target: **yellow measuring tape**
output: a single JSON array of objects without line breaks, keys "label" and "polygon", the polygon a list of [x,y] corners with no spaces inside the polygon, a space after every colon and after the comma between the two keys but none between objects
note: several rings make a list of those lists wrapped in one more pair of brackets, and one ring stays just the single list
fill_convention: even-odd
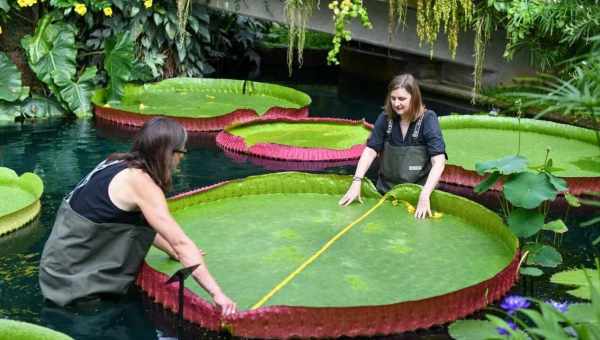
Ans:
[{"label": "yellow measuring tape", "polygon": [[385,196],[380,199],[376,205],[371,208],[356,220],[351,223],[339,232],[328,241],[315,253],[295,270],[291,273],[262,298],[250,308],[253,309],[258,308],[265,304],[271,297],[287,284],[323,253],[336,241],[355,225],[363,220],[383,203],[384,203],[387,197]]}]

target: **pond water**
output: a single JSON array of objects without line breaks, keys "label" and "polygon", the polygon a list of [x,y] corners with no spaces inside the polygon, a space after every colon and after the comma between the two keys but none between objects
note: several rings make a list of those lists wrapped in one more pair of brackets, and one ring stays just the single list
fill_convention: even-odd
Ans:
[{"label": "pond water", "polygon": [[[10,167],[18,173],[33,171],[43,179],[45,185],[41,215],[27,227],[0,238],[0,318],[8,318],[36,323],[64,332],[78,339],[166,339],[176,336],[174,315],[155,306],[138,292],[133,294],[123,303],[104,303],[92,306],[87,310],[66,310],[49,307],[43,303],[37,280],[39,258],[43,245],[49,234],[56,212],[63,196],[86,174],[99,162],[112,152],[128,150],[133,131],[91,120],[58,120],[5,127],[0,127],[0,166]],[[226,180],[264,173],[269,171],[250,162],[233,161],[214,145],[214,135],[192,135],[188,147],[189,151],[174,179],[174,193],[212,184]],[[381,109],[382,98],[341,97],[336,86],[299,85],[295,87],[308,93],[314,99],[310,111],[312,116],[324,116],[359,119],[364,117],[372,123]],[[562,241],[562,251],[567,267],[590,263],[594,255],[598,255],[597,249],[591,248],[591,242],[598,233],[596,229],[576,229],[573,233],[569,232]],[[546,284],[536,284],[534,293],[539,297],[562,297],[564,293]],[[447,338],[443,326],[432,330],[412,333],[407,337]],[[185,329],[185,338],[220,337],[225,335],[208,333],[188,325]],[[355,167],[343,166],[324,171],[347,174],[353,173]],[[446,115],[452,108],[435,105],[434,110]],[[568,220],[570,227],[575,225],[586,216]]]}]

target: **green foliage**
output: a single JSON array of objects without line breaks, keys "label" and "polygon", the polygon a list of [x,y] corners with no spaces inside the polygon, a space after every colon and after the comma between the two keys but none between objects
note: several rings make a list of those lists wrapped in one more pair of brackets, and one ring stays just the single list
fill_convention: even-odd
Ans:
[{"label": "green foliage", "polygon": [[573,270],[568,270],[553,274],[549,281],[556,284],[576,287],[573,289],[566,292],[578,298],[590,300],[591,298],[592,286],[595,290],[600,289],[600,277],[597,270],[587,269],[577,269]]},{"label": "green foliage", "polygon": [[108,39],[105,46],[105,53],[104,68],[107,72],[109,80],[107,89],[108,95],[108,101],[117,101],[122,97],[124,84],[130,79],[133,66],[133,60],[134,48],[129,33],[122,33]]},{"label": "green foliage", "polygon": [[22,39],[21,43],[27,55],[29,65],[39,79],[45,83],[65,109],[79,116],[87,116],[91,115],[90,95],[96,73],[96,67],[86,68],[81,76],[76,81],[76,60],[77,50],[75,44],[75,37],[77,30],[74,26],[57,20],[54,15],[47,15],[39,21],[33,36],[26,36]]},{"label": "green foliage", "polygon": [[[520,155],[506,157],[476,164],[476,168],[479,174],[490,174],[484,180],[475,187],[475,192],[480,193],[487,191],[498,181],[502,180],[503,184],[502,189],[501,206],[508,225],[515,235],[522,238],[529,238],[544,231],[549,231],[556,234],[564,233],[567,229],[562,220],[554,220],[545,224],[546,217],[548,210],[548,203],[554,200],[558,194],[567,192],[568,188],[564,180],[552,174],[553,162],[547,149],[546,159],[543,165],[535,168],[536,173],[529,171],[527,167],[527,159]],[[562,256],[551,246],[535,242],[525,243],[524,250],[530,253],[526,264],[534,266],[555,267],[562,262]],[[538,276],[540,272],[531,267],[521,273],[525,275]]]},{"label": "green foliage", "polygon": [[345,28],[350,21],[350,20],[358,17],[360,19],[362,26],[370,29],[372,26],[366,9],[363,4],[363,0],[343,0],[339,1],[334,1],[329,4],[329,8],[333,11],[334,27],[333,47],[329,52],[327,58],[328,63],[333,64],[340,64],[336,57],[338,56],[342,42],[351,40],[351,32]]},{"label": "green foliage", "polygon": [[21,74],[14,63],[13,63],[4,52],[0,52],[0,101],[5,100],[3,101],[13,102],[28,96],[29,92],[29,87],[23,87],[21,81]]},{"label": "green foliage", "polygon": [[450,325],[448,328],[449,335],[454,339],[461,340],[473,340],[488,339],[498,337],[496,327],[491,321],[471,320],[458,320]]},{"label": "green foliage", "polygon": [[[272,23],[264,37],[264,40],[260,43],[264,45],[276,47],[283,47],[287,46],[288,42],[289,29],[287,25],[283,25],[276,23]],[[332,35],[327,33],[309,30],[305,31],[305,48],[318,49],[330,49],[333,47],[332,40]]]},{"label": "green foliage", "polygon": [[72,340],[72,338],[64,334],[45,327],[26,322],[4,319],[0,319],[0,329],[2,329],[2,334],[6,339],[17,340]]}]

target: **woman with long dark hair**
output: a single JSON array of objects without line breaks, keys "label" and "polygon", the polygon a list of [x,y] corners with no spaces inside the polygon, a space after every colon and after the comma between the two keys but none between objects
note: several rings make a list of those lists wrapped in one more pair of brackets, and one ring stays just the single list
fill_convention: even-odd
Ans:
[{"label": "woman with long dark hair", "polygon": [[40,266],[39,281],[44,297],[60,306],[110,296],[124,295],[134,281],[140,266],[149,248],[153,244],[181,262],[184,267],[201,264],[191,275],[212,297],[225,315],[235,312],[237,306],[222,291],[206,267],[202,252],[184,232],[171,215],[164,194],[170,189],[172,173],[186,153],[187,134],[181,125],[167,118],[155,118],[148,121],[136,136],[130,152],[111,155],[82,180],[63,202],[57,214],[53,229],[43,251]]},{"label": "woman with long dark hair", "polygon": [[355,200],[360,198],[361,183],[364,176],[376,157],[381,155],[379,175],[377,182],[377,189],[382,193],[389,191],[393,186],[402,183],[415,183],[423,185],[415,212],[415,218],[424,218],[431,215],[430,196],[439,181],[445,166],[446,157],[445,152],[445,145],[437,117],[435,112],[426,109],[423,103],[419,86],[417,81],[411,74],[401,74],[392,79],[389,85],[384,105],[384,112],[380,114],[374,126],[372,133],[360,158],[351,186],[339,202],[340,205],[347,206]]}]

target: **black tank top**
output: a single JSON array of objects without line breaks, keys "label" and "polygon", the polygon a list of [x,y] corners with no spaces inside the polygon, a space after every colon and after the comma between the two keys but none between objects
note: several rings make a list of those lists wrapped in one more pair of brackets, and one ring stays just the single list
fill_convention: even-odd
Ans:
[{"label": "black tank top", "polygon": [[120,162],[101,170],[92,176],[89,181],[85,185],[74,192],[70,200],[70,204],[73,210],[92,221],[98,223],[107,223],[146,224],[142,214],[138,211],[124,211],[113,204],[108,195],[108,187],[112,179],[119,173],[128,167],[125,162]]}]

